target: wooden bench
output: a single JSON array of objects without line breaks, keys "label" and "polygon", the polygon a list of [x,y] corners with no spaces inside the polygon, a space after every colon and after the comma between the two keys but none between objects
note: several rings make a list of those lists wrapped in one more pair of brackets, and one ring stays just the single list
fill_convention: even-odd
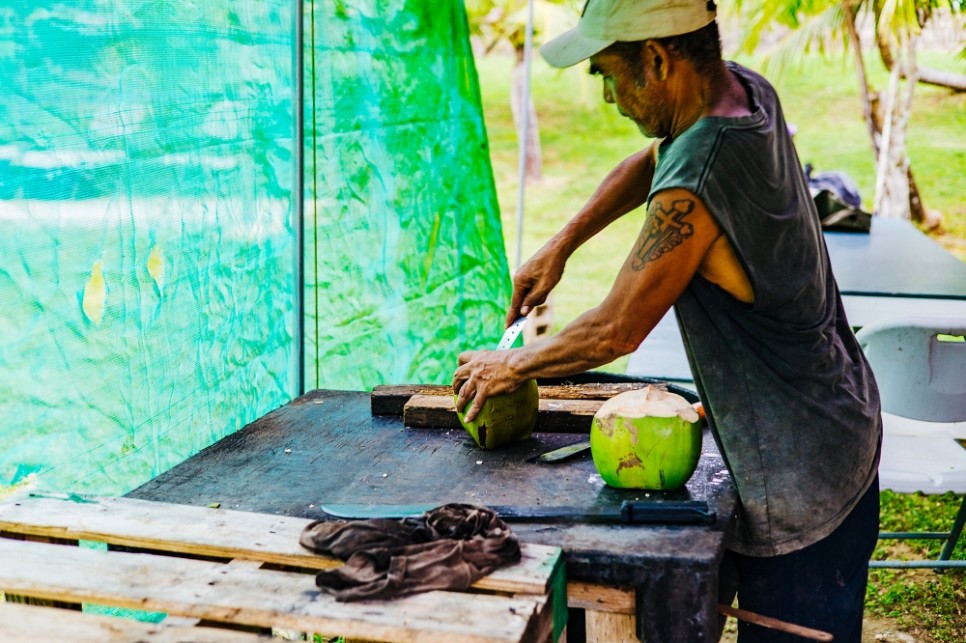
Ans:
[{"label": "wooden bench", "polygon": [[[88,603],[168,613],[162,624],[147,624],[128,619],[101,617],[64,609],[0,603],[0,640],[26,640],[39,634],[69,632],[64,641],[181,641],[188,626],[192,641],[258,640],[257,634],[191,626],[195,625],[243,626],[249,631],[268,633],[273,628],[357,639],[385,641],[545,641],[558,639],[566,622],[566,585],[560,548],[523,544],[523,560],[483,578],[468,592],[430,592],[389,601],[339,602],[319,592],[314,583],[314,571],[341,566],[341,561],[312,553],[299,545],[298,538],[308,519],[118,498],[85,498],[76,496],[30,495],[5,500],[0,507],[0,593],[71,604]],[[79,541],[108,543],[108,550],[62,545]]]}]

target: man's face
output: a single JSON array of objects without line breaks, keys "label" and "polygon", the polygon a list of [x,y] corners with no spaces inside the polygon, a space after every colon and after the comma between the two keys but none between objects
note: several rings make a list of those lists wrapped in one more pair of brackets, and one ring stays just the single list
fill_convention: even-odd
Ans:
[{"label": "man's face", "polygon": [[667,136],[670,129],[670,116],[669,101],[654,80],[653,74],[647,70],[643,59],[632,63],[623,56],[605,51],[591,57],[591,73],[603,77],[603,97],[606,102],[615,104],[622,115],[634,121],[645,136],[656,138]]}]

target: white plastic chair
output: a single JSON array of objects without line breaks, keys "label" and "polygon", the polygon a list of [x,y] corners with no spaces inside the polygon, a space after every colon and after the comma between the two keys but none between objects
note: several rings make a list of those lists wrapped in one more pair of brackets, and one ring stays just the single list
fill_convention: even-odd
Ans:
[{"label": "white plastic chair", "polygon": [[[966,494],[966,450],[955,440],[966,438],[966,320],[958,319],[897,318],[869,325],[859,330],[857,337],[873,369],[882,398],[884,431],[882,453],[879,469],[880,487],[900,493],[920,492],[930,494],[950,492]],[[880,532],[880,538],[941,539],[944,543],[938,560],[908,561],[872,561],[872,567],[966,568],[966,560],[949,560],[966,523],[966,495],[949,531],[936,532]]]}]

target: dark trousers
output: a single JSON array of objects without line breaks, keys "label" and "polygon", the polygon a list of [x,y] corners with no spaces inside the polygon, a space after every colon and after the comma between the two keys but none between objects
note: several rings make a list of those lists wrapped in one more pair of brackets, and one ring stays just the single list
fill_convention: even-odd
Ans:
[{"label": "dark trousers", "polygon": [[[722,564],[719,580],[721,602],[729,606],[737,591],[739,607],[766,616],[832,633],[835,643],[861,643],[862,618],[868,573],[868,563],[877,540],[879,521],[879,487],[877,478],[868,491],[841,525],[826,538],[801,550],[775,557],[751,557],[728,551]],[[807,641],[803,638],[739,621],[738,643],[778,642],[785,643]]]}]

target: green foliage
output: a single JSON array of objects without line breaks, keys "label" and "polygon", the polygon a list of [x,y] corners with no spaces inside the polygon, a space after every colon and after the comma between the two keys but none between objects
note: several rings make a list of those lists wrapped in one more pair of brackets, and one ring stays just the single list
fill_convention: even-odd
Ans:
[{"label": "green foliage", "polygon": [[[525,29],[529,11],[527,0],[466,0],[465,4],[471,33],[481,39],[486,51],[489,52],[502,42],[508,42],[515,48],[523,48],[525,40]],[[538,44],[552,38],[575,25],[580,13],[582,3],[577,0],[534,0],[534,42]]]},{"label": "green foliage", "polygon": [[924,25],[937,11],[946,8],[953,13],[962,13],[965,4],[959,0],[861,0],[854,1],[832,0],[736,0],[721,9],[726,14],[739,16],[746,27],[744,42],[747,51],[755,51],[762,33],[784,29],[796,30],[803,27],[813,18],[834,8],[840,13],[847,7],[858,13],[871,12],[880,31],[918,33]]},{"label": "green foliage", "polygon": [[740,16],[744,29],[741,39],[743,53],[748,53],[756,51],[764,34],[781,28],[792,31],[801,31],[807,34],[807,38],[795,42],[799,47],[798,51],[809,51],[813,41],[818,44],[823,43],[829,32],[822,33],[819,25],[829,23],[829,15],[838,14],[838,23],[832,22],[836,32],[841,26],[841,4],[835,0],[767,0],[763,2],[749,2],[745,0],[736,0],[732,5],[723,10],[728,13],[734,13]]},{"label": "green foliage", "polygon": [[[882,569],[871,571],[866,603],[867,615],[894,619],[899,627],[925,641],[947,643],[960,642],[966,639],[966,570],[947,570],[941,573],[930,570],[903,570]],[[919,494],[900,494],[882,491],[880,528],[886,531],[940,531],[949,528],[963,496],[950,493],[931,496]],[[941,547],[940,540],[880,540],[873,559],[924,559],[937,558]],[[966,544],[961,542],[953,552],[952,559],[966,560]]]},{"label": "green foliage", "polygon": [[920,571],[874,570],[870,575],[870,585],[866,603],[866,612],[868,616],[893,619],[900,629],[917,637],[916,640],[932,643],[960,643],[966,639],[966,592],[964,588],[964,573],[957,571],[940,574],[930,571]]},{"label": "green foliage", "polygon": [[918,34],[937,10],[947,6],[952,13],[962,13],[964,4],[961,0],[859,0],[852,2],[837,0],[767,0],[761,1],[737,0],[724,11],[739,17],[744,29],[740,39],[742,53],[749,54],[757,51],[764,34],[778,34],[778,40],[767,61],[770,71],[778,75],[801,54],[816,50],[825,54],[835,43],[847,43],[848,36],[844,19],[846,9],[855,12],[857,18],[871,14],[880,35],[888,40],[897,35]]}]

